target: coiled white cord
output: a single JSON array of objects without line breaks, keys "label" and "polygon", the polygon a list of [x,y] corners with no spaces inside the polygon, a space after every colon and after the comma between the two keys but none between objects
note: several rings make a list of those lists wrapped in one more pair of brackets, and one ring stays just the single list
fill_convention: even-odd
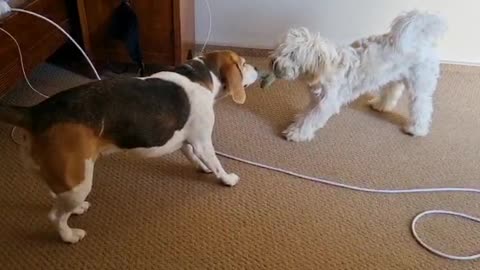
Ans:
[{"label": "coiled white cord", "polygon": [[[457,212],[442,210],[428,210],[430,211],[425,211],[417,215],[413,220],[411,225],[411,229],[415,239],[418,243],[431,252],[439,256],[450,259],[455,260],[461,260],[466,261],[480,259],[480,254],[476,254],[469,256],[461,256],[451,255],[440,251],[430,246],[423,241],[418,235],[416,229],[416,225],[419,220],[424,217],[428,215],[435,215],[433,214],[456,216],[454,217],[459,217],[479,223],[480,223],[480,218]],[[474,192],[478,192],[478,190]]]},{"label": "coiled white cord", "polygon": [[[253,166],[285,174],[303,179],[351,190],[371,193],[384,194],[434,193],[441,192],[461,192],[480,193],[480,189],[466,188],[429,188],[407,189],[398,189],[394,190],[386,189],[375,189],[358,187],[334,181],[308,176],[283,169],[251,161],[221,152],[217,151],[217,155]],[[480,218],[461,213],[442,210],[430,210],[418,214],[413,220],[411,226],[412,233],[417,242],[423,247],[434,254],[444,258],[455,260],[475,260],[480,258],[480,253],[469,256],[459,256],[447,254],[436,249],[425,243],[419,236],[416,230],[416,226],[419,220],[426,216],[435,214],[448,215],[459,217],[480,223]],[[82,53],[87,60],[98,79],[101,80],[94,66],[86,54],[78,44],[62,28],[52,21],[38,14],[29,11],[18,9],[10,9],[13,11],[23,12],[43,19],[54,25],[66,35],[77,47]],[[25,71],[21,49],[18,43],[14,37],[4,29],[0,28],[1,30],[14,40],[18,50],[23,74],[27,83],[32,90],[43,97],[48,98],[48,96],[36,90],[31,84]],[[209,14],[209,29],[207,37],[201,51],[203,53],[210,38],[212,26],[212,18],[210,5],[208,0],[205,0]],[[0,0],[0,16],[5,8],[8,12],[8,4],[6,8],[4,2]],[[14,128],[11,135],[14,142],[18,144],[14,139]]]},{"label": "coiled white cord", "polygon": [[[217,155],[233,160],[261,168],[285,174],[299,178],[325,184],[350,190],[372,193],[383,194],[401,194],[424,193],[453,192],[467,192],[480,194],[480,189],[448,187],[444,188],[426,188],[404,189],[375,189],[359,187],[341,183],[338,181],[334,181],[308,176],[294,172],[244,159],[218,151],[216,151]],[[418,243],[429,251],[441,257],[454,260],[461,260],[465,261],[470,260],[475,260],[480,258],[480,253],[469,256],[460,256],[448,254],[438,250],[425,243],[418,234],[416,228],[418,221],[428,215],[449,215],[459,217],[480,223],[480,218],[479,218],[462,213],[442,210],[430,210],[418,214],[413,220],[411,226],[412,234]]]}]

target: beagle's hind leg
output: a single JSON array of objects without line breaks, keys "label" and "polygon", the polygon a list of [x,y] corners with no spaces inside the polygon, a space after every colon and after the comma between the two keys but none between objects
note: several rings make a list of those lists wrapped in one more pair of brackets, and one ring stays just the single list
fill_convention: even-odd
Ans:
[{"label": "beagle's hind leg", "polygon": [[55,203],[49,215],[50,220],[58,232],[63,241],[69,243],[76,243],[85,237],[86,233],[84,230],[76,228],[71,228],[68,224],[69,217],[73,214],[81,214],[85,212],[91,204],[85,201],[86,198],[90,192],[92,187],[94,162],[91,160],[85,160],[83,168],[84,174],[83,181],[71,189],[71,190],[56,194]]}]

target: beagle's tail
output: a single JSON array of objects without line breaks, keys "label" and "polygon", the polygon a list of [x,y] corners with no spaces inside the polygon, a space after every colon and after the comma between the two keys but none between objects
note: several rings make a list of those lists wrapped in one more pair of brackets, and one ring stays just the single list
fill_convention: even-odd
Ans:
[{"label": "beagle's tail", "polygon": [[429,49],[435,46],[437,41],[447,32],[447,24],[444,18],[434,14],[414,10],[401,15],[394,19],[391,26],[391,33],[395,47],[402,52],[409,53],[424,49]]},{"label": "beagle's tail", "polygon": [[20,127],[27,129],[31,129],[31,113],[30,108],[26,107],[12,106],[4,105],[0,105],[0,122],[4,122],[15,126]]}]

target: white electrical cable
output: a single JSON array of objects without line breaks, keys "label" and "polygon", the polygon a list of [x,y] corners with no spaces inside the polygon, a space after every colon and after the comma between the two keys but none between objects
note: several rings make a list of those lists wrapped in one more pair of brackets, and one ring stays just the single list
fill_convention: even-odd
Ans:
[{"label": "white electrical cable", "polygon": [[479,223],[480,223],[480,218],[479,218],[461,213],[457,212],[442,210],[431,210],[420,213],[413,220],[411,225],[411,229],[414,236],[417,242],[425,248],[431,252],[441,257],[442,257],[454,260],[460,260],[464,261],[475,260],[480,258],[480,254],[477,254],[469,256],[457,256],[448,254],[435,249],[424,242],[418,235],[416,228],[416,224],[419,220],[425,216],[437,214],[438,215],[448,215],[452,216],[459,217]]},{"label": "white electrical cable", "polygon": [[[375,189],[358,187],[338,182],[304,175],[283,169],[274,167],[251,161],[217,151],[216,153],[220,156],[250,165],[265,169],[282,173],[303,179],[351,190],[370,193],[385,194],[401,194],[424,193],[453,192],[461,192],[480,193],[480,189],[466,188],[427,188],[405,189],[398,189],[394,190],[388,189]],[[470,220],[475,222],[480,223],[480,218],[475,217],[465,214],[451,211],[439,210],[430,210],[418,214],[413,220],[411,226],[412,233],[417,242],[423,247],[429,251],[441,257],[454,260],[475,260],[480,258],[480,254],[468,256],[458,256],[445,253],[433,248],[424,242],[419,236],[416,230],[416,226],[419,220],[428,215],[438,214],[455,216]],[[32,12],[18,9],[12,9],[12,11],[24,12],[46,20],[54,25],[66,35],[80,50],[89,63],[98,79],[102,80],[88,57],[78,44],[59,26],[52,21],[42,16]],[[12,35],[0,27],[1,30],[12,38],[16,44],[19,52],[22,69],[26,81],[30,88],[38,94],[44,97],[48,98],[48,96],[43,94],[35,89],[30,83],[24,68],[23,59],[20,47],[18,43]],[[205,0],[210,18],[207,38],[202,48],[201,53],[203,53],[209,41],[212,27],[212,18],[210,6],[208,0]],[[11,135],[14,142],[18,144],[13,138],[13,133],[15,129],[13,129]],[[0,0],[0,4],[5,3]]]},{"label": "white electrical cable", "polygon": [[75,45],[79,50],[87,61],[90,66],[95,74],[95,75],[98,80],[102,80],[98,73],[95,67],[85,52],[77,42],[66,32],[63,28],[53,21],[37,13],[26,10],[15,8],[11,8],[11,11],[14,11],[28,14],[44,20],[48,22],[54,26],[59,30],[67,37],[68,37],[70,41],[74,43]]},{"label": "white electrical cable", "polygon": [[217,154],[224,157],[244,163],[262,168],[279,172],[293,176],[316,182],[320,182],[324,184],[348,189],[356,191],[368,192],[369,193],[392,194],[424,193],[439,192],[463,192],[480,193],[480,189],[466,188],[427,188],[405,189],[375,189],[359,187],[354,186],[346,184],[339,183],[338,181],[332,181],[304,175],[286,170],[279,168],[274,167],[243,159],[224,153],[217,151]]},{"label": "white electrical cable", "polygon": [[[480,189],[462,188],[432,188],[410,189],[400,189],[396,190],[363,188],[328,180],[308,176],[282,169],[243,159],[224,153],[217,151],[216,153],[220,156],[250,165],[265,169],[282,173],[303,179],[325,184],[346,189],[370,193],[391,194],[401,194],[424,193],[449,192],[463,192],[480,193]],[[417,242],[429,251],[441,257],[442,257],[454,260],[474,260],[480,258],[480,254],[476,254],[471,256],[457,256],[448,254],[435,249],[427,244],[421,239],[416,230],[417,221],[428,215],[441,214],[459,217],[480,223],[480,219],[472,216],[461,213],[441,210],[430,210],[418,214],[413,220],[411,226],[412,233]],[[209,17],[209,27],[207,37],[201,51],[203,53],[209,41],[212,28],[212,14],[210,5],[208,0],[204,0],[206,5]]]},{"label": "white electrical cable", "polygon": [[41,96],[45,98],[49,98],[49,96],[42,93],[34,88],[30,82],[26,73],[26,71],[24,65],[23,57],[21,49],[19,44],[15,38],[7,31],[0,27],[0,31],[4,32],[6,34],[13,40],[16,45],[19,54],[19,58],[21,66],[22,71],[27,84],[34,92]]},{"label": "white electrical cable", "polygon": [[[93,64],[85,52],[81,47],[63,28],[53,21],[39,14],[26,10],[15,8],[11,8],[6,1],[0,1],[0,15],[3,15],[9,12],[13,11],[17,12],[24,13],[31,15],[46,21],[57,28],[60,31],[77,47],[89,64],[98,80],[102,80]],[[6,34],[15,42],[19,55],[21,66],[22,71],[25,79],[29,87],[36,93],[45,98],[49,98],[49,96],[42,93],[34,88],[30,82],[26,73],[24,65],[22,52],[20,46],[18,42],[9,32],[2,28],[0,30]],[[11,138],[16,144],[20,144],[15,140],[14,136],[16,128],[14,127],[11,131]]]},{"label": "white electrical cable", "polygon": [[[445,188],[425,188],[403,189],[375,189],[359,187],[338,182],[304,175],[283,169],[251,161],[230,155],[222,152],[216,151],[217,155],[233,160],[261,168],[285,174],[303,179],[325,184],[350,190],[372,193],[387,194],[401,194],[424,193],[453,192],[467,192],[480,194],[480,189],[468,188],[447,187]],[[458,256],[445,253],[433,248],[422,240],[418,234],[416,228],[417,222],[425,216],[437,214],[448,215],[459,217],[480,223],[480,218],[457,212],[441,210],[430,210],[418,214],[413,220],[411,226],[412,234],[418,243],[429,251],[441,257],[454,260],[461,260],[465,261],[470,260],[475,260],[480,258],[480,253],[469,256]]]},{"label": "white electrical cable", "polygon": [[[20,46],[18,42],[9,32],[4,29],[0,27],[0,31],[1,31],[10,37],[14,42],[17,48],[21,67],[24,78],[27,84],[31,89],[32,90],[39,95],[45,98],[49,98],[49,96],[44,94],[33,87],[26,73],[26,71],[24,66],[23,55]],[[19,142],[15,140],[15,135],[16,127],[13,127],[10,133],[11,138],[17,145],[21,144]],[[0,2],[0,4],[2,3],[4,2]]]},{"label": "white electrical cable", "polygon": [[212,16],[211,7],[209,1],[210,0],[204,0],[206,6],[208,11],[209,19],[209,26],[207,36],[202,48],[200,52],[202,54],[203,54],[206,47],[209,42],[211,34],[212,28]]}]

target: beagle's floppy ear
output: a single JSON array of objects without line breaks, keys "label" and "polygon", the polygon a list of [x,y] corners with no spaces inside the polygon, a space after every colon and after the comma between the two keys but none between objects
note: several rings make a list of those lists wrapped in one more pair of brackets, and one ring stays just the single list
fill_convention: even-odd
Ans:
[{"label": "beagle's floppy ear", "polygon": [[222,78],[222,80],[228,93],[231,94],[233,101],[238,104],[244,104],[246,100],[246,94],[245,89],[243,85],[243,75],[240,67],[238,62],[233,59],[233,61],[226,63],[222,66],[220,71]]},{"label": "beagle's floppy ear", "polygon": [[245,103],[246,95],[243,83],[242,63],[243,59],[236,54],[235,52],[227,50],[221,51],[216,51],[208,53],[204,56],[204,60],[206,64],[215,75],[219,78],[221,82],[224,87],[222,95],[226,93],[231,96],[235,103],[241,104]]}]

